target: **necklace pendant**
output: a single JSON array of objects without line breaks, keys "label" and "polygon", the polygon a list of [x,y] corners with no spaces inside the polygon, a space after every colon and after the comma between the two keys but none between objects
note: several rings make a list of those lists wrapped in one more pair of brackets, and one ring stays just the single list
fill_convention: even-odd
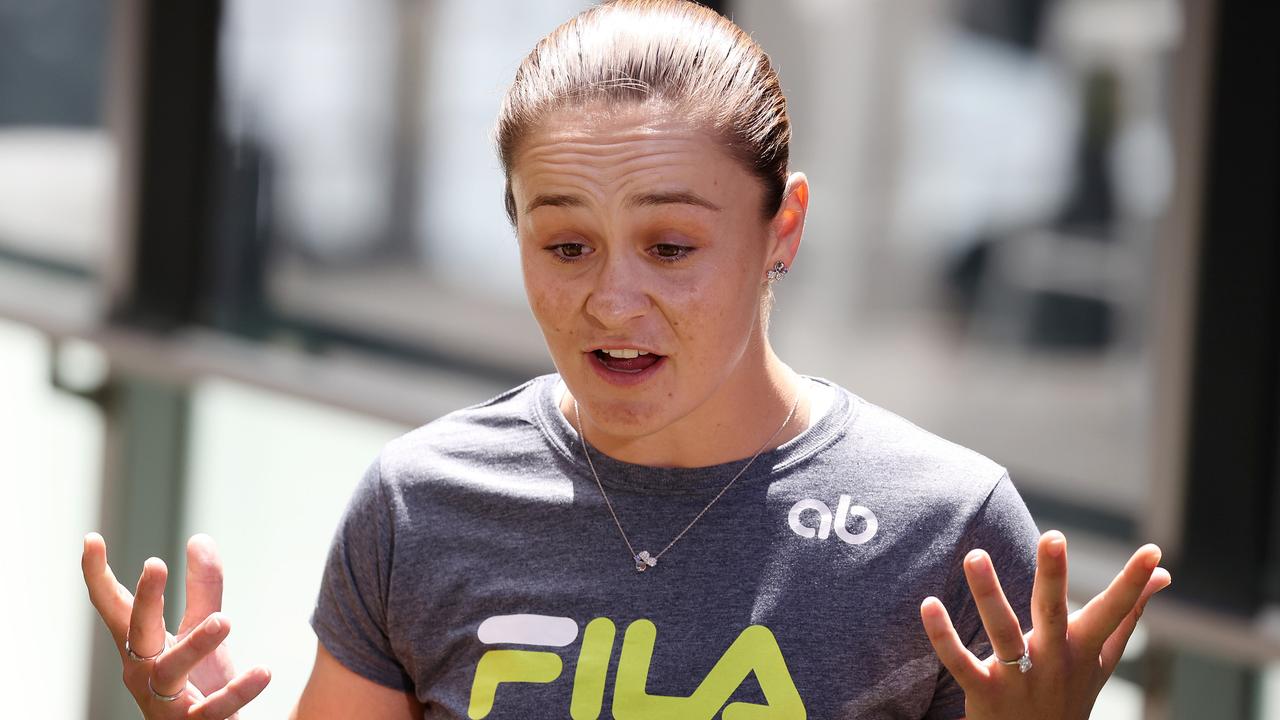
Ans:
[{"label": "necklace pendant", "polygon": [[642,551],[634,557],[636,565],[636,570],[639,572],[643,572],[648,569],[657,565],[657,558],[651,556],[648,551]]}]

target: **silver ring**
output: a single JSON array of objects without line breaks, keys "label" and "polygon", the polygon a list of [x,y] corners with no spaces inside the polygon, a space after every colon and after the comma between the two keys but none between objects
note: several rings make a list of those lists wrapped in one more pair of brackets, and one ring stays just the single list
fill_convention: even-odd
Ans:
[{"label": "silver ring", "polygon": [[150,656],[141,656],[135,653],[131,647],[129,638],[127,636],[124,644],[124,648],[127,655],[130,659],[136,662],[145,662],[154,660],[160,656],[167,648],[167,641],[157,653]]},{"label": "silver ring", "polygon": [[152,683],[151,677],[149,676],[147,681],[149,690],[154,697],[164,702],[174,702],[184,695],[184,689],[181,689],[176,693],[172,695],[165,695],[156,691]]},{"label": "silver ring", "polygon": [[1024,642],[1024,651],[1021,656],[1014,660],[1009,661],[1003,660],[993,653],[993,656],[1000,664],[1008,666],[1017,666],[1020,673],[1027,673],[1033,666],[1029,652]]}]

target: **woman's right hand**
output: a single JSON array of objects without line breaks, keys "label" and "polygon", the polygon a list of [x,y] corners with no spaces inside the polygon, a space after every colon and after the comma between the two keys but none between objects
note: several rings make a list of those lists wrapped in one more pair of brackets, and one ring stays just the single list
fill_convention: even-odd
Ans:
[{"label": "woman's right hand", "polygon": [[237,711],[256,697],[271,680],[267,668],[256,667],[236,676],[228,649],[222,644],[231,629],[227,618],[220,613],[223,583],[222,566],[212,539],[204,535],[193,536],[187,544],[187,608],[176,635],[166,633],[163,611],[167,567],[156,557],[145,562],[135,595],[117,581],[108,564],[104,538],[92,532],[84,540],[82,567],[90,598],[112,636],[122,660],[124,683],[148,720],[186,719],[191,720],[234,720]]}]

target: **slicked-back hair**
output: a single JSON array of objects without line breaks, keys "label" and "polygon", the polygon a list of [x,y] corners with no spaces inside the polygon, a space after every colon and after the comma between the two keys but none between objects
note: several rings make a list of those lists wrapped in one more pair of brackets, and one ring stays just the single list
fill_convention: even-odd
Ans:
[{"label": "slicked-back hair", "polygon": [[730,20],[691,0],[612,0],[585,10],[544,37],[523,60],[501,106],[494,137],[506,180],[505,206],[513,227],[518,217],[511,188],[511,171],[521,142],[550,112],[595,103],[639,103],[656,100],[673,108],[723,142],[726,149],[764,183],[763,217],[772,217],[780,206],[786,182],[791,128],[778,78],[769,58],[755,41]]}]

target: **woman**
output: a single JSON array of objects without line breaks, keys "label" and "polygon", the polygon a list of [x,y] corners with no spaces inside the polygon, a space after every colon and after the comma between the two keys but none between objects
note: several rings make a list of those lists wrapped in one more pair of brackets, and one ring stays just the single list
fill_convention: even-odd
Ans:
[{"label": "woman", "polygon": [[[787,171],[790,126],[774,69],[750,37],[719,15],[683,0],[625,0],[590,9],[545,37],[524,61],[501,109],[497,137],[528,298],[558,371],[480,405],[451,414],[388,444],[361,482],[336,535],[312,623],[320,640],[313,674],[294,713],[297,718],[521,717],[626,718],[1085,718],[1151,594],[1170,582],[1153,545],[1137,551],[1109,589],[1069,618],[1066,613],[1066,553],[1061,533],[1038,533],[1002,467],[940,439],[828,382],[798,375],[773,353],[766,334],[771,292],[797,259],[810,194],[805,176]],[[134,599],[111,575],[101,537],[86,539],[84,569],[91,597],[120,647],[127,685],[148,718],[228,718],[267,685],[264,668],[235,675],[222,642],[230,627],[220,612],[221,568],[208,538],[189,543],[188,611],[176,638],[167,642],[161,612],[165,568],[148,560]]]}]

